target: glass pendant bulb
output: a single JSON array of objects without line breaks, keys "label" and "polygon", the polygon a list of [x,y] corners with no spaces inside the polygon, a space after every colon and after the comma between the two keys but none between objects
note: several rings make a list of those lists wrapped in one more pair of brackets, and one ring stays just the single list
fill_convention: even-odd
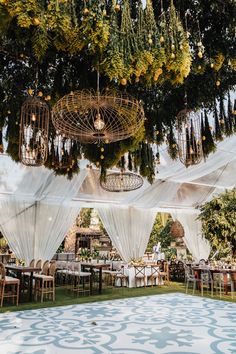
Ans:
[{"label": "glass pendant bulb", "polygon": [[104,128],[105,124],[105,123],[101,118],[101,116],[99,112],[96,116],[96,118],[94,122],[94,126],[96,130],[102,130]]}]

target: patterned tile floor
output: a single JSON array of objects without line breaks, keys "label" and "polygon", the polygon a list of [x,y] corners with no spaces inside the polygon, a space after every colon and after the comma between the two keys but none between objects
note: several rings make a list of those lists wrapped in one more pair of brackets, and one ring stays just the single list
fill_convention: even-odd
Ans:
[{"label": "patterned tile floor", "polygon": [[118,300],[28,311],[0,314],[0,354],[7,354],[102,354],[165,354],[187,353],[192,354],[229,354],[236,353],[236,303],[224,302],[175,293],[170,294]]}]

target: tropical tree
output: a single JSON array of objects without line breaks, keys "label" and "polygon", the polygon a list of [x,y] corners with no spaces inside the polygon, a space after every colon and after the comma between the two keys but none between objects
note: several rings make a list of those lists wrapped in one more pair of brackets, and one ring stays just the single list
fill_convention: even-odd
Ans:
[{"label": "tropical tree", "polygon": [[204,235],[209,241],[211,245],[212,249],[212,254],[218,251],[218,257],[223,256],[231,255],[235,257],[236,255],[236,189],[231,190],[227,190],[221,194],[212,199],[211,201],[204,204],[200,207],[201,213],[198,218],[202,221],[202,227]]}]

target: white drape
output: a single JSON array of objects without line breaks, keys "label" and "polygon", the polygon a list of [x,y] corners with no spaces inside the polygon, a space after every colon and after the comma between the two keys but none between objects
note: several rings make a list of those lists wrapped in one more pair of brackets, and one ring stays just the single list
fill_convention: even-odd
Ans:
[{"label": "white drape", "polygon": [[173,219],[179,221],[182,225],[184,229],[184,235],[185,233],[184,240],[186,245],[195,260],[198,261],[201,259],[208,259],[210,252],[210,245],[208,241],[202,236],[202,228],[201,221],[197,219],[198,214],[197,213],[190,215],[177,210],[171,213]]},{"label": "white drape", "polygon": [[128,262],[132,259],[138,259],[144,255],[156,215],[156,212],[151,211],[146,209],[138,209],[131,207],[122,208],[113,206],[108,208],[99,208],[98,211],[104,226],[108,233],[113,243],[120,255],[124,261]]},{"label": "white drape", "polygon": [[[32,259],[43,259],[41,260],[51,259],[56,251],[79,212],[80,208],[78,204],[70,201],[78,190],[87,174],[87,170],[84,170],[70,181],[63,177],[55,177],[52,172],[48,173],[39,169],[37,181],[41,181],[41,184],[38,183],[37,188],[34,195],[28,191],[26,186],[22,195],[22,188],[16,190],[13,195],[7,195],[0,199],[0,220],[1,230],[8,242],[12,250],[18,258],[23,259],[28,263]],[[29,177],[34,178],[34,174],[28,175],[29,181],[25,180],[25,185],[32,186],[32,181]]]}]

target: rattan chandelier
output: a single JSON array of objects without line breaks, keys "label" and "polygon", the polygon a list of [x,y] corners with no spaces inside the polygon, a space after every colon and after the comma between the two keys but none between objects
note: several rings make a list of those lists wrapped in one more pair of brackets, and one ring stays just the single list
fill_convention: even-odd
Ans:
[{"label": "rattan chandelier", "polygon": [[200,163],[203,157],[202,141],[201,132],[201,119],[200,114],[189,109],[183,109],[178,113],[177,118],[177,139],[179,159],[186,167]]},{"label": "rattan chandelier", "polygon": [[125,172],[121,171],[120,173],[111,173],[107,175],[105,181],[101,180],[100,184],[103,189],[110,192],[126,192],[135,190],[139,188],[143,185],[143,180],[141,176],[137,174],[129,172]]},{"label": "rattan chandelier", "polygon": [[82,143],[98,143],[102,142],[107,143],[123,140],[135,135],[142,126],[144,122],[144,112],[142,106],[138,100],[134,99],[125,93],[113,91],[96,92],[92,90],[85,90],[72,92],[59,100],[52,109],[52,121],[55,128],[58,133],[67,137],[78,140]]},{"label": "rattan chandelier", "polygon": [[48,142],[49,118],[49,108],[47,104],[38,97],[28,97],[21,107],[21,121],[20,130],[19,153],[19,157],[21,161],[24,165],[31,166],[39,166],[44,164],[47,160]]}]

